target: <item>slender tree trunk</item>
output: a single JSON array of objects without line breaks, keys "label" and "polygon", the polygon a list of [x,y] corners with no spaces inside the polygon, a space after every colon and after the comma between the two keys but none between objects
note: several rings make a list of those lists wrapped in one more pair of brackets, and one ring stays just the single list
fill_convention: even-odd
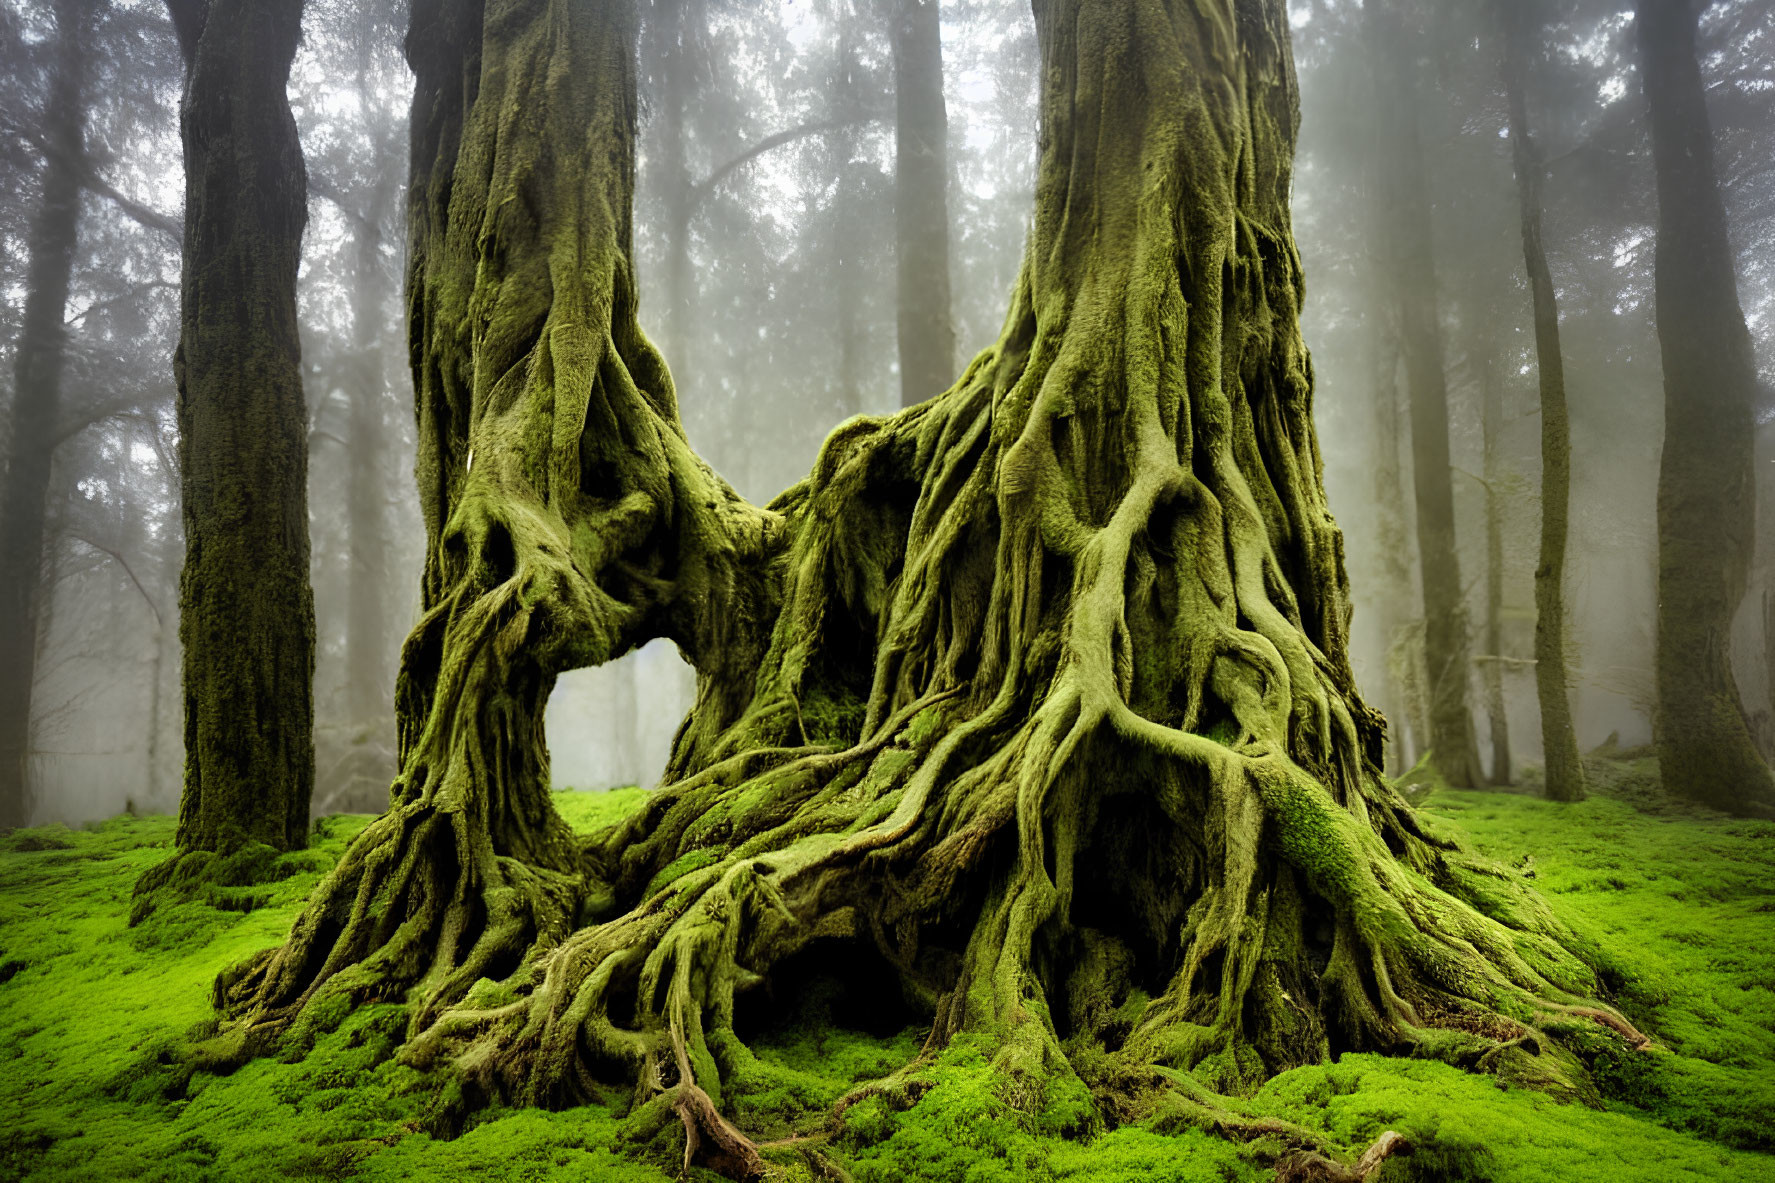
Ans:
[{"label": "slender tree trunk", "polygon": [[31,226],[24,312],[14,360],[14,388],[3,490],[0,494],[0,829],[28,824],[31,814],[30,736],[41,606],[48,497],[60,408],[60,390],[66,347],[65,311],[77,242],[81,190],[79,164],[84,155],[86,43],[93,6],[84,0],[56,0],[56,46],[44,108],[44,134],[50,148],[43,165],[40,204]]},{"label": "slender tree trunk", "polygon": [[1542,471],[1540,550],[1535,575],[1535,679],[1541,720],[1546,796],[1553,801],[1579,801],[1586,795],[1585,776],[1570,708],[1566,657],[1564,583],[1570,503],[1571,444],[1556,294],[1541,237],[1543,167],[1529,128],[1525,90],[1526,62],[1535,28],[1526,0],[1503,0],[1504,48],[1503,62],[1515,175],[1519,200],[1524,261],[1532,295],[1536,358],[1539,378]]},{"label": "slender tree trunk", "polygon": [[898,287],[897,314],[902,404],[909,407],[947,388],[955,377],[955,338],[950,295],[947,139],[947,119],[943,88],[940,0],[888,0],[895,87],[895,212]]},{"label": "slender tree trunk", "polygon": [[355,274],[352,297],[352,344],[347,486],[348,548],[349,560],[346,631],[347,713],[356,727],[388,716],[392,710],[393,672],[389,665],[390,631],[385,605],[389,591],[385,466],[387,449],[383,415],[387,392],[383,379],[381,329],[388,306],[389,287],[381,254],[383,226],[393,194],[394,177],[385,170],[372,185],[368,202],[353,227]]},{"label": "slender tree trunk", "polygon": [[832,237],[833,330],[837,346],[837,383],[840,403],[840,419],[864,412],[862,357],[864,344],[861,301],[863,284],[862,263],[857,246],[859,227],[851,215],[851,207],[860,196],[842,178],[834,201],[841,203],[834,211]]},{"label": "slender tree trunk", "polygon": [[849,30],[842,30],[829,83],[829,111],[837,125],[827,138],[827,150],[835,171],[835,191],[829,209],[830,280],[832,288],[833,333],[837,356],[838,418],[861,414],[865,411],[863,361],[866,342],[864,320],[864,245],[870,230],[862,205],[868,196],[863,165],[855,161],[858,131],[865,106],[856,79],[860,69],[854,37]]},{"label": "slender tree trunk", "polygon": [[614,696],[611,714],[613,733],[613,785],[643,784],[641,749],[639,744],[641,675],[638,660],[631,656],[611,669]]},{"label": "slender tree trunk", "polygon": [[1398,713],[1390,718],[1388,756],[1394,776],[1405,772],[1417,759],[1428,731],[1422,648],[1418,630],[1412,541],[1408,530],[1402,469],[1398,346],[1395,330],[1388,324],[1375,331],[1375,360],[1372,399],[1372,474],[1380,563],[1376,578],[1377,601],[1385,643],[1386,666],[1384,676],[1391,692],[1385,705]]},{"label": "slender tree trunk", "polygon": [[165,629],[157,618],[152,635],[147,692],[148,703],[145,730],[144,758],[146,765],[146,797],[151,809],[159,804],[162,781],[160,763],[162,688],[166,642]]},{"label": "slender tree trunk", "polygon": [[1738,297],[1724,208],[1716,178],[1711,132],[1696,49],[1697,6],[1690,0],[1638,0],[1637,15],[1641,70],[1651,129],[1659,208],[1655,266],[1656,313],[1665,384],[1665,433],[1658,487],[1659,589],[1657,670],[1660,761],[1665,784],[1673,794],[1735,812],[1775,816],[1775,780],[1751,738],[1730,662],[1730,626],[1746,589],[1754,536],[1753,407],[1757,383],[1753,350]]},{"label": "slender tree trunk", "polygon": [[1761,617],[1762,661],[1766,685],[1764,723],[1762,735],[1754,737],[1760,740],[1760,747],[1766,756],[1775,755],[1775,587],[1765,586],[1761,598]]},{"label": "slender tree trunk", "polygon": [[647,31],[654,42],[662,85],[653,129],[667,229],[666,264],[664,277],[662,351],[672,359],[680,385],[689,371],[690,333],[696,295],[691,256],[690,228],[696,204],[688,157],[686,115],[695,79],[695,51],[701,39],[697,36],[706,17],[701,0],[657,0]]},{"label": "slender tree trunk", "polygon": [[1388,147],[1381,126],[1370,127],[1367,145],[1368,264],[1371,296],[1372,400],[1372,473],[1380,565],[1376,585],[1385,644],[1385,678],[1392,693],[1384,706],[1391,709],[1387,759],[1395,776],[1414,765],[1429,737],[1428,709],[1416,567],[1408,522],[1401,459],[1401,363],[1397,301],[1381,297],[1397,283],[1392,268],[1391,224],[1385,177]]},{"label": "slender tree trunk", "polygon": [[1487,655],[1482,671],[1492,750],[1490,781],[1505,786],[1512,783],[1512,762],[1504,684],[1503,638],[1502,634],[1504,557],[1501,484],[1504,473],[1498,456],[1503,423],[1503,384],[1498,378],[1491,351],[1497,342],[1488,333],[1477,347],[1485,353],[1476,367],[1481,388],[1484,461],[1486,536],[1486,601],[1485,646]]},{"label": "slender tree trunk", "polygon": [[1387,235],[1409,392],[1417,532],[1425,618],[1425,656],[1429,686],[1429,746],[1436,769],[1452,786],[1481,788],[1486,782],[1479,758],[1469,699],[1470,668],[1468,618],[1458,556],[1449,436],[1445,354],[1435,267],[1430,196],[1418,125],[1417,71],[1391,0],[1366,0],[1365,11],[1377,52],[1378,105],[1389,150],[1391,232]]},{"label": "slender tree trunk", "polygon": [[300,31],[301,0],[170,0],[188,72],[180,114],[187,173],[180,343],[174,358],[186,551],[180,592],[186,770],[177,841],[182,849],[220,850],[248,840],[287,850],[305,842],[313,779],[312,690],[315,628],[309,576],[306,415],[299,363],[296,279],[306,208],[305,169],[285,87]]}]

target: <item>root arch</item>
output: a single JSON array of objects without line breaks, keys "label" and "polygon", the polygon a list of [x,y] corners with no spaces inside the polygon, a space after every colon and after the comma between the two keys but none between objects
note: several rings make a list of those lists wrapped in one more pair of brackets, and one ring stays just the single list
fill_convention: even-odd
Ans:
[{"label": "root arch", "polygon": [[[735,1028],[736,998],[797,957],[845,941],[871,945],[932,1023],[925,1056],[963,1032],[991,1039],[999,1071],[1030,1086],[1079,1072],[1111,1108],[1159,1081],[1185,1110],[1218,1128],[1260,1130],[1212,1100],[1345,1047],[1417,1052],[1475,1064],[1530,1052],[1541,1015],[1600,1010],[1581,946],[1522,885],[1487,874],[1425,831],[1378,773],[1383,722],[1361,702],[1348,662],[1341,539],[1324,503],[1287,199],[1296,101],[1281,4],[1188,0],[1044,0],[1036,6],[1044,58],[1043,137],[1031,244],[1002,335],[946,393],[887,418],[855,418],[832,433],[809,477],[764,508],[745,504],[685,443],[665,366],[636,324],[628,223],[633,125],[632,7],[488,0],[485,25],[463,24],[464,0],[417,0],[453,17],[410,45],[422,98],[411,289],[428,529],[427,611],[403,659],[403,770],[389,812],[363,833],[280,949],[224,977],[221,994],[246,1033],[301,1023],[325,994],[411,997],[413,1059],[449,1058],[485,1094],[558,1105],[624,1079],[642,1111],[676,1113],[689,1141],[743,1174],[751,1160],[720,1110],[751,1055]],[[560,670],[607,660],[654,636],[670,636],[698,665],[698,702],[676,739],[665,783],[629,821],[580,840],[549,805],[539,709]],[[563,52],[600,66],[590,73],[547,68]],[[465,62],[480,64],[474,95],[458,89]]]}]

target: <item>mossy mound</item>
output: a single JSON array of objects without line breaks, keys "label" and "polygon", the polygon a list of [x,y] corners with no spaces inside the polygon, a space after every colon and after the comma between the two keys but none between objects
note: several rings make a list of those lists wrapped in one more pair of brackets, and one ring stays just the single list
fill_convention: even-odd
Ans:
[{"label": "mossy mound", "polygon": [[[220,968],[281,939],[301,900],[367,819],[350,815],[322,822],[312,846],[265,867],[266,880],[167,906],[130,928],[131,885],[166,856],[173,819],[121,817],[83,830],[41,829],[0,837],[0,1179],[583,1179],[611,1183],[659,1183],[676,1176],[683,1136],[677,1123],[623,1117],[626,1093],[559,1112],[493,1109],[453,1128],[452,1082],[399,1061],[404,1009],[389,1002],[365,1006],[226,1076],[193,1069],[186,1050],[214,1029],[209,987]],[[1404,1134],[1416,1149],[1387,1163],[1381,1179],[1518,1183],[1775,1177],[1775,859],[1775,825],[1657,806],[1646,762],[1592,762],[1596,798],[1568,807],[1517,794],[1435,791],[1422,810],[1481,853],[1535,880],[1559,914],[1628,970],[1610,984],[1616,1004],[1656,1041],[1653,1050],[1596,1062],[1599,1097],[1588,1107],[1437,1063],[1357,1055],[1284,1073],[1239,1102],[1251,1118],[1275,1117],[1321,1132],[1353,1154],[1387,1128]],[[731,1117],[760,1142],[771,1169],[787,1180],[850,1176],[856,1183],[1057,1180],[1199,1183],[1269,1179],[1265,1145],[1236,1145],[1165,1114],[1110,1130],[1078,1085],[1008,1096],[977,1042],[960,1037],[930,1066],[874,1093],[865,1086],[911,1060],[925,1033],[876,1001],[854,1005],[872,978],[862,966],[850,981],[809,976],[756,1007],[746,1033],[756,1055],[727,1100]],[[557,793],[556,808],[577,830],[591,830],[640,807],[644,793]]]}]

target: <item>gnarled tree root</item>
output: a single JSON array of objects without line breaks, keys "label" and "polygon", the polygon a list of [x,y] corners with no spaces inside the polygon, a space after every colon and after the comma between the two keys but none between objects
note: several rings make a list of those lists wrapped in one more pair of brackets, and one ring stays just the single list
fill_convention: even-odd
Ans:
[{"label": "gnarled tree root", "polygon": [[1411,1150],[1409,1142],[1396,1132],[1390,1130],[1382,1133],[1372,1145],[1365,1150],[1353,1164],[1345,1164],[1316,1152],[1298,1152],[1284,1158],[1276,1164],[1276,1183],[1366,1183],[1389,1157]]},{"label": "gnarled tree root", "polygon": [[[810,477],[762,511],[746,505],[689,452],[663,366],[636,323],[627,213],[632,164],[632,6],[538,0],[481,29],[478,5],[413,37],[418,86],[414,299],[432,609],[408,650],[411,685],[396,808],[351,849],[284,947],[239,982],[247,1022],[298,1022],[325,990],[413,997],[413,1062],[452,1062],[480,1092],[526,1104],[565,1104],[626,1080],[640,1109],[683,1123],[691,1155],[750,1172],[758,1151],[719,1116],[752,1059],[736,1028],[738,999],[822,945],[870,957],[932,1023],[927,1054],[966,1034],[988,1043],[1006,1096],[1021,1105],[1085,1070],[1100,1096],[1140,1098],[1170,1079],[1181,1119],[1330,1156],[1307,1134],[1215,1101],[1345,1046],[1482,1066],[1542,1055],[1532,1016],[1600,1006],[1585,948],[1517,878],[1489,873],[1428,833],[1378,773],[1385,724],[1362,703],[1349,662],[1342,543],[1323,498],[1288,202],[1297,99],[1279,0],[1051,0],[1036,7],[1044,58],[1043,139],[1032,242],[1003,333],[952,389],[888,419],[854,419],[831,436]],[[671,636],[699,665],[698,705],[676,740],[668,783],[630,821],[574,846],[547,805],[537,717],[553,671],[608,660],[652,635]],[[596,922],[572,930],[581,886],[607,880]],[[559,68],[575,52],[599,69]]]},{"label": "gnarled tree root", "polygon": [[686,1139],[683,1167],[687,1171],[692,1164],[706,1166],[727,1178],[746,1183],[762,1178],[764,1163],[756,1145],[721,1115],[706,1092],[691,1083],[682,1083],[671,1090],[670,1104],[683,1123]]}]

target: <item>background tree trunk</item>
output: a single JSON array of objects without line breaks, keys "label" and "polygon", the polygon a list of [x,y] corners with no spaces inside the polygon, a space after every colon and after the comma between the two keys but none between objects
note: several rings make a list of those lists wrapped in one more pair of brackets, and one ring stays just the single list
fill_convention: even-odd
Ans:
[{"label": "background tree trunk", "polygon": [[3,490],[0,494],[0,829],[28,825],[32,810],[30,757],[32,708],[44,573],[44,551],[52,462],[61,427],[61,386],[67,335],[64,321],[77,239],[82,187],[80,165],[85,156],[87,41],[95,6],[85,0],[56,0],[56,45],[44,108],[44,136],[49,148],[42,167],[40,204],[31,226],[24,312],[14,359],[14,381]]},{"label": "background tree trunk", "polygon": [[307,216],[306,173],[285,87],[300,32],[301,0],[168,0],[188,69],[180,114],[187,172],[180,342],[174,360],[186,553],[180,595],[186,765],[177,842],[182,849],[219,850],[249,840],[288,850],[304,845],[314,775],[312,686],[315,636],[306,505],[307,431],[295,297],[301,239]]},{"label": "background tree trunk", "polygon": [[1376,51],[1377,109],[1383,121],[1389,171],[1388,191],[1392,228],[1387,238],[1410,402],[1411,442],[1424,612],[1424,645],[1429,687],[1429,747],[1436,770],[1454,787],[1482,787],[1487,783],[1479,758],[1469,699],[1470,667],[1469,622],[1458,556],[1449,439],[1447,381],[1434,256],[1431,205],[1417,121],[1417,64],[1392,0],[1365,0],[1365,16]]},{"label": "background tree trunk", "polygon": [[349,469],[346,490],[349,574],[346,621],[346,707],[351,723],[362,728],[391,714],[394,670],[389,666],[390,628],[386,606],[389,596],[386,471],[387,449],[384,412],[388,391],[383,379],[382,329],[389,293],[382,256],[383,226],[393,197],[394,173],[384,169],[370,190],[368,203],[353,220],[355,277],[352,294],[352,350],[349,369]]},{"label": "background tree trunk", "polygon": [[1496,371],[1494,352],[1498,344],[1489,324],[1476,345],[1481,354],[1474,367],[1480,388],[1483,441],[1486,539],[1485,656],[1482,672],[1492,751],[1489,779],[1495,785],[1513,784],[1512,762],[1504,684],[1505,668],[1502,621],[1504,606],[1503,470],[1499,461],[1503,423],[1503,384]]},{"label": "background tree trunk", "polygon": [[1664,782],[1670,793],[1734,812],[1775,816],[1775,779],[1753,743],[1731,667],[1729,630],[1746,587],[1754,537],[1753,408],[1757,383],[1754,357],[1737,290],[1695,41],[1698,6],[1691,0],[1638,0],[1637,24],[1658,194],[1658,227],[1655,258],[1656,315],[1665,386],[1665,434],[1658,485],[1658,540],[1657,739]]},{"label": "background tree trunk", "polygon": [[1532,296],[1536,359],[1539,378],[1542,473],[1540,549],[1535,575],[1535,680],[1541,720],[1546,796],[1555,801],[1578,801],[1586,795],[1585,776],[1570,708],[1566,654],[1564,586],[1571,482],[1571,445],[1557,299],[1541,235],[1543,167],[1529,128],[1525,80],[1528,54],[1532,51],[1534,20],[1525,0],[1503,0],[1503,64],[1516,185],[1519,199],[1524,260]]},{"label": "background tree trunk", "polygon": [[656,0],[647,29],[662,83],[659,105],[653,124],[668,232],[663,300],[662,348],[679,362],[681,383],[689,370],[690,332],[696,295],[691,256],[690,225],[696,210],[696,192],[689,166],[685,110],[694,90],[697,52],[700,48],[707,17],[703,0]]},{"label": "background tree trunk", "polygon": [[940,0],[888,0],[895,87],[895,212],[897,251],[899,348],[902,404],[909,407],[947,388],[955,378],[955,336],[950,297],[947,137],[947,119],[943,88]]}]

